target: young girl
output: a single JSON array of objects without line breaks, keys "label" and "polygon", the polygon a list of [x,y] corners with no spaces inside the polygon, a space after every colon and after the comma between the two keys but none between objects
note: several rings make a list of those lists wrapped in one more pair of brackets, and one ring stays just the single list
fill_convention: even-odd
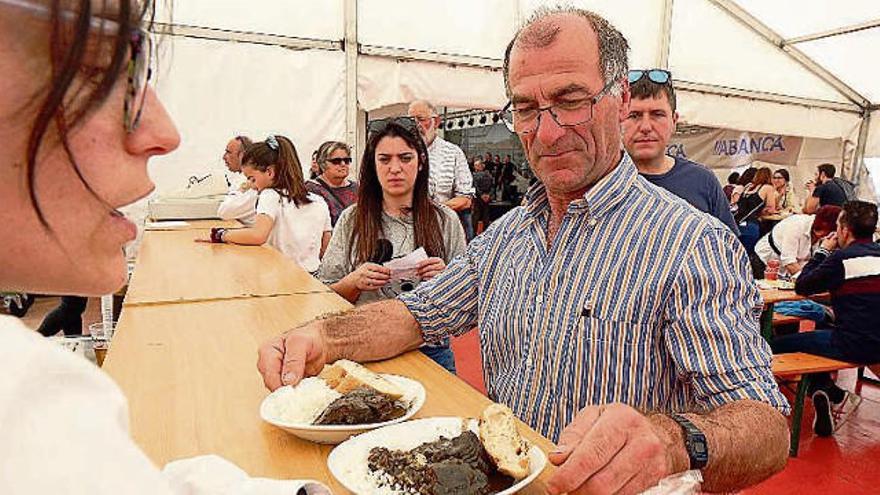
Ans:
[{"label": "young girl", "polygon": [[[393,298],[440,273],[453,258],[465,251],[465,235],[457,215],[450,208],[431,202],[428,192],[429,167],[427,149],[418,132],[415,121],[411,119],[395,119],[371,134],[364,152],[360,173],[360,192],[357,203],[346,209],[339,218],[318,276],[339,294],[357,305]],[[405,256],[420,247],[424,249],[428,257],[419,263],[413,276],[392,277],[392,272],[381,263]],[[454,360],[450,345],[446,342],[438,346],[425,346],[420,350],[451,372],[455,373]]]},{"label": "young girl", "polygon": [[248,147],[242,158],[242,172],[259,192],[256,209],[257,215],[253,226],[241,229],[212,229],[211,241],[250,245],[260,245],[267,243],[311,273],[316,272],[331,235],[332,228],[328,206],[322,198],[306,190],[301,166],[293,143],[287,137],[270,135],[265,141],[255,143]]}]

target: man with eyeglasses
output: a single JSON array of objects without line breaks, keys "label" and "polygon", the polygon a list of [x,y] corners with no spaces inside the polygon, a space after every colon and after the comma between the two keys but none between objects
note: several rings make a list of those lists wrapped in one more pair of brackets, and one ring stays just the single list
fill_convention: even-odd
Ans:
[{"label": "man with eyeglasses", "polygon": [[223,156],[223,160],[227,167],[228,171],[226,178],[229,188],[226,196],[218,208],[218,215],[221,219],[241,221],[244,225],[249,226],[254,224],[256,217],[256,205],[258,193],[250,184],[241,171],[241,159],[245,149],[252,143],[248,137],[239,135],[232,138],[227,144]]},{"label": "man with eyeglasses", "polygon": [[629,114],[630,93],[627,78],[627,41],[608,21],[594,13],[569,7],[539,9],[508,45],[503,69],[510,103],[504,119],[518,135],[537,179],[522,204],[495,222],[438,276],[395,300],[364,306],[351,312],[307,324],[264,344],[258,364],[267,387],[274,389],[319,371],[325,362],[344,357],[360,361],[382,360],[478,326],[488,396],[511,407],[519,418],[558,444],[549,459],[558,467],[547,483],[550,493],[640,493],[670,474],[701,468],[707,491],[734,491],[761,481],[784,467],[788,453],[787,404],[772,376],[770,348],[760,335],[756,315],[762,305],[744,251],[731,230],[644,179],[622,147],[620,124]]},{"label": "man with eyeglasses", "polygon": [[739,231],[720,183],[713,173],[704,166],[681,157],[671,157],[666,154],[667,146],[675,131],[678,119],[676,108],[676,96],[670,72],[659,69],[645,70],[629,70],[628,77],[632,96],[629,113],[622,123],[624,144],[641,176],[653,184],[663,188],[683,199],[699,210],[717,218],[739,236]]},{"label": "man with eyeglasses", "polygon": [[460,218],[468,241],[474,237],[471,210],[474,195],[473,178],[464,153],[457,145],[445,140],[438,135],[440,118],[432,104],[423,100],[416,100],[409,105],[408,115],[417,121],[420,132],[428,148],[429,176],[429,192],[433,200],[447,206],[456,211]]}]

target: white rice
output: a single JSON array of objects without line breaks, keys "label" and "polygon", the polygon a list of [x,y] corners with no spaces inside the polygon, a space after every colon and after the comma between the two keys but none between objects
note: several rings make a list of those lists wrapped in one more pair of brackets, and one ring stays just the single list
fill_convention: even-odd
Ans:
[{"label": "white rice", "polygon": [[323,379],[315,377],[304,378],[296,387],[285,387],[278,392],[269,409],[269,413],[280,421],[289,424],[312,424],[333,401],[342,396],[340,393],[330,388]]}]

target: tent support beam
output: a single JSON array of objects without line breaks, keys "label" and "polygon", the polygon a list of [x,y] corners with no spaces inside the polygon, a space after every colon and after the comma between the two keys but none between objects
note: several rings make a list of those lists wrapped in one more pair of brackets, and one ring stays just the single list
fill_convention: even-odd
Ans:
[{"label": "tent support beam", "polygon": [[[344,10],[345,28],[344,48],[346,60],[346,84],[345,88],[346,102],[346,140],[353,149],[352,156],[358,157],[360,145],[358,138],[358,104],[357,91],[358,69],[358,51],[357,0],[345,0]],[[355,165],[353,172],[356,177],[359,172]]]},{"label": "tent support beam", "polygon": [[664,4],[662,22],[662,28],[660,48],[659,58],[657,68],[669,69],[669,60],[671,48],[671,43],[672,23],[674,0],[664,0]]},{"label": "tent support beam", "polygon": [[807,35],[787,39],[783,41],[783,45],[790,45],[833,37],[875,28],[880,27],[880,19],[875,19],[861,23]]},{"label": "tent support beam", "polygon": [[850,180],[858,185],[859,175],[864,159],[871,120],[871,113],[866,110],[863,114],[859,129],[859,132],[857,144],[853,157],[853,161]]},{"label": "tent support beam", "polygon": [[712,85],[679,80],[675,83],[678,91],[686,91],[721,96],[734,97],[775,103],[799,105],[811,108],[816,108],[860,114],[864,113],[862,109],[856,105],[815,99],[788,96],[784,95]]},{"label": "tent support beam", "polygon": [[870,101],[856,91],[813,60],[794,46],[786,45],[784,39],[778,34],[749,13],[732,0],[707,0],[711,3],[741,23],[757,35],[784,51],[787,55],[815,75],[834,88],[848,99],[863,109],[870,107]]},{"label": "tent support beam", "polygon": [[441,63],[453,66],[460,66],[473,67],[494,70],[501,70],[503,67],[503,60],[491,58],[461,55],[457,55],[435,52],[370,45],[365,44],[360,46],[360,53],[364,55],[398,59],[398,60]]},{"label": "tent support beam", "polygon": [[177,24],[171,24],[156,22],[153,26],[152,31],[159,34],[217,41],[231,41],[245,43],[284,47],[296,50],[312,50],[343,51],[343,43],[339,41],[300,38],[278,35],[221,29]]}]

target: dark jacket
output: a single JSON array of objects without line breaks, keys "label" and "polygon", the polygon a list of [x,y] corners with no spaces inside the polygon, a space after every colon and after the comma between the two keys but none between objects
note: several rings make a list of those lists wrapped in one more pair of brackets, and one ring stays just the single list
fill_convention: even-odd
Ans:
[{"label": "dark jacket", "polygon": [[818,250],[802,271],[796,282],[796,292],[804,296],[831,291],[831,304],[835,314],[836,326],[832,339],[833,344],[844,352],[848,360],[866,364],[880,363],[880,244],[872,242],[855,242],[846,248],[830,253],[822,249]]}]

